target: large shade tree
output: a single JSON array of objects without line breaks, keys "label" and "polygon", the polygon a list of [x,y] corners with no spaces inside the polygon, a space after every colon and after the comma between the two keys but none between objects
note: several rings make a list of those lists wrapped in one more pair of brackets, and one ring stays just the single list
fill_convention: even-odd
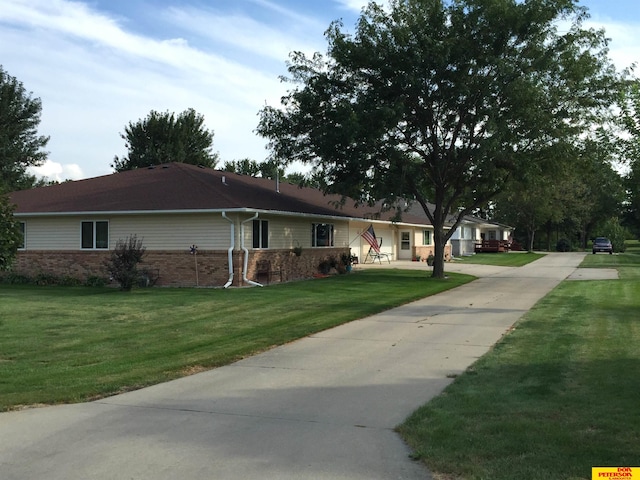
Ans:
[{"label": "large shade tree", "polygon": [[625,215],[626,225],[640,238],[640,80],[637,80],[626,90],[621,103],[623,114],[621,117],[623,122],[623,126],[627,134],[620,144],[622,152],[622,157],[627,163],[629,170],[626,179],[627,192],[628,196],[627,211]]},{"label": "large shade tree", "polygon": [[22,238],[18,223],[13,215],[14,208],[5,192],[30,188],[36,183],[36,177],[27,173],[27,167],[39,165],[46,160],[47,154],[44,150],[50,138],[38,134],[42,108],[40,99],[33,96],[18,79],[10,75],[0,65],[0,271],[10,267]]},{"label": "large shade tree", "polygon": [[214,167],[217,161],[218,155],[213,152],[213,142],[214,132],[206,129],[203,116],[192,109],[188,109],[176,116],[175,113],[151,111],[145,119],[141,119],[134,123],[130,122],[125,128],[125,132],[120,136],[125,140],[129,155],[122,157],[116,156],[111,166],[117,172],[166,163],[175,162]]},{"label": "large shade tree", "polygon": [[391,0],[387,9],[371,2],[363,11],[353,35],[344,32],[341,22],[334,22],[327,31],[328,49],[326,56],[316,53],[310,58],[299,52],[292,53],[288,69],[293,87],[282,99],[282,106],[261,109],[258,132],[267,138],[274,157],[281,161],[299,161],[312,164],[326,181],[325,189],[364,201],[384,200],[384,206],[405,205],[394,201],[401,197],[419,203],[434,226],[435,254],[433,277],[444,276],[444,246],[454,229],[446,230],[445,221],[454,213],[456,222],[497,195],[510,179],[537,175],[559,157],[568,139],[576,137],[610,105],[618,77],[608,58],[604,32],[583,29],[581,23],[588,13],[572,0]]},{"label": "large shade tree", "polygon": [[22,83],[14,77],[10,75],[0,65],[0,192],[18,190],[31,187],[35,181],[35,177],[27,173],[27,167],[39,165],[47,159],[47,152],[43,150],[49,141],[49,137],[38,134],[38,128],[40,123],[42,107],[40,99],[33,97],[31,92],[27,91]]}]

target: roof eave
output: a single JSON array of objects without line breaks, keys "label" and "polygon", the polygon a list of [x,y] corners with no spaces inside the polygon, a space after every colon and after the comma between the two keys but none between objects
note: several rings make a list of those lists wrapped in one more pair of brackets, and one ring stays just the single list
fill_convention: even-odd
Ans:
[{"label": "roof eave", "polygon": [[405,222],[393,222],[385,220],[348,216],[332,215],[312,213],[282,211],[250,208],[242,207],[244,208],[214,209],[187,209],[165,210],[141,210],[119,211],[87,211],[65,212],[15,212],[14,217],[19,218],[50,217],[81,217],[104,216],[161,215],[184,214],[221,214],[222,212],[231,213],[239,213],[286,216],[293,217],[302,217],[341,221],[354,221],[369,222],[379,224],[390,224],[406,226],[433,227],[429,224]]}]

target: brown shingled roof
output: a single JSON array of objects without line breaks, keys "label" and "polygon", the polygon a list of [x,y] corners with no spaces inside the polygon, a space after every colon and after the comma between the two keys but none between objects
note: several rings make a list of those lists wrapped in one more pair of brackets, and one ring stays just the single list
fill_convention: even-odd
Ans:
[{"label": "brown shingled roof", "polygon": [[[133,170],[82,180],[10,193],[10,199],[16,206],[15,214],[63,214],[89,212],[134,212],[196,210],[227,210],[242,209],[270,211],[274,212],[360,218],[376,218],[379,207],[354,206],[354,201],[347,201],[343,207],[335,208],[333,202],[339,201],[341,197],[337,195],[325,195],[318,189],[300,187],[282,182],[277,192],[275,180],[257,178],[180,163],[170,163],[154,167]],[[425,218],[404,214],[403,223],[425,224]],[[390,220],[391,213],[382,213],[379,218],[383,220]]]}]

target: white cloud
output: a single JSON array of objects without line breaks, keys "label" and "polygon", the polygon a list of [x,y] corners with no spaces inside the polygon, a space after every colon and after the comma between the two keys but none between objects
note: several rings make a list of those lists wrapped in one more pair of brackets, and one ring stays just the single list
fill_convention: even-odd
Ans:
[{"label": "white cloud", "polygon": [[243,15],[224,15],[212,10],[202,10],[191,7],[183,8],[173,7],[166,12],[166,19],[182,27],[207,39],[222,43],[234,49],[240,49],[249,54],[256,56],[258,62],[260,57],[283,64],[292,50],[299,50],[311,53],[320,49],[327,49],[322,37],[317,35],[325,30],[327,25],[305,17],[292,23],[290,28],[285,31],[275,26],[265,24],[256,19]]},{"label": "white cloud", "polygon": [[632,64],[640,62],[640,38],[637,33],[640,28],[640,24],[613,22],[615,21],[606,21],[604,22],[587,22],[586,26],[592,26],[595,28],[604,28],[606,36],[611,39],[609,46],[610,52],[610,57],[619,69],[630,68]]},{"label": "white cloud", "polygon": [[78,180],[84,178],[85,176],[80,166],[76,164],[69,164],[63,165],[59,163],[47,160],[40,166],[27,168],[29,173],[35,175],[39,178],[43,178],[60,182],[67,180]]},{"label": "white cloud", "polygon": [[362,8],[369,4],[369,0],[337,0],[337,3],[342,6],[342,8],[356,12],[361,12]]},{"label": "white cloud", "polygon": [[[126,154],[124,142],[119,136],[127,123],[146,117],[150,110],[179,112],[191,107],[205,116],[206,127],[215,131],[214,149],[220,152],[223,161],[247,157],[262,161],[266,156],[265,141],[254,134],[259,109],[266,103],[276,104],[286,88],[277,79],[285,70],[286,55],[273,54],[269,65],[259,68],[250,62],[242,62],[224,56],[225,48],[211,41],[199,48],[180,37],[156,39],[125,31],[122,25],[83,4],[61,0],[18,1],[0,9],[0,20],[15,27],[0,30],[0,54],[5,70],[18,78],[33,95],[42,99],[43,109],[39,133],[51,137],[48,147],[51,166],[80,165],[87,176],[109,173],[113,156]],[[264,45],[252,44],[249,36],[234,40],[231,32],[260,27],[243,17],[218,19],[229,44],[236,42],[237,48],[252,49],[259,55],[265,55]],[[295,40],[264,26],[259,35],[265,35],[265,45],[280,35],[283,53],[287,43]],[[190,14],[196,20],[202,13],[194,10]],[[64,175],[56,170],[52,173]]]}]

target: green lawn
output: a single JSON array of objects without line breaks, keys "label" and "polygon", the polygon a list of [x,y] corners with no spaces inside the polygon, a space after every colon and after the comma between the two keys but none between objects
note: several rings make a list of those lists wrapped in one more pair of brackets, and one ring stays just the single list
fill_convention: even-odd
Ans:
[{"label": "green lawn", "polygon": [[531,252],[510,252],[508,253],[480,253],[470,256],[456,258],[455,262],[463,264],[479,264],[501,266],[510,266],[517,267],[525,265],[534,261],[542,257],[544,255]]},{"label": "green lawn", "polygon": [[638,268],[640,256],[640,243],[637,241],[626,241],[627,248],[624,254],[615,253],[612,255],[601,253],[594,254],[588,253],[580,267],[601,268],[614,268],[618,270],[621,279],[635,279],[640,280],[640,268]]},{"label": "green lawn", "polygon": [[270,286],[265,288],[219,289],[142,289],[127,293],[105,288],[45,287],[0,285],[0,411],[26,405],[84,401],[164,381],[204,369],[212,368],[307,335],[466,283],[474,277],[450,274],[447,280],[432,279],[424,271],[374,270],[323,279]]},{"label": "green lawn", "polygon": [[496,347],[460,376],[439,396],[414,413],[398,430],[415,451],[415,456],[424,462],[443,479],[511,479],[544,480],[591,479],[591,466],[638,466],[640,452],[640,255],[636,248],[629,248],[627,253],[619,255],[587,255],[583,266],[619,268],[621,279],[612,281],[565,281],[536,305]]}]

